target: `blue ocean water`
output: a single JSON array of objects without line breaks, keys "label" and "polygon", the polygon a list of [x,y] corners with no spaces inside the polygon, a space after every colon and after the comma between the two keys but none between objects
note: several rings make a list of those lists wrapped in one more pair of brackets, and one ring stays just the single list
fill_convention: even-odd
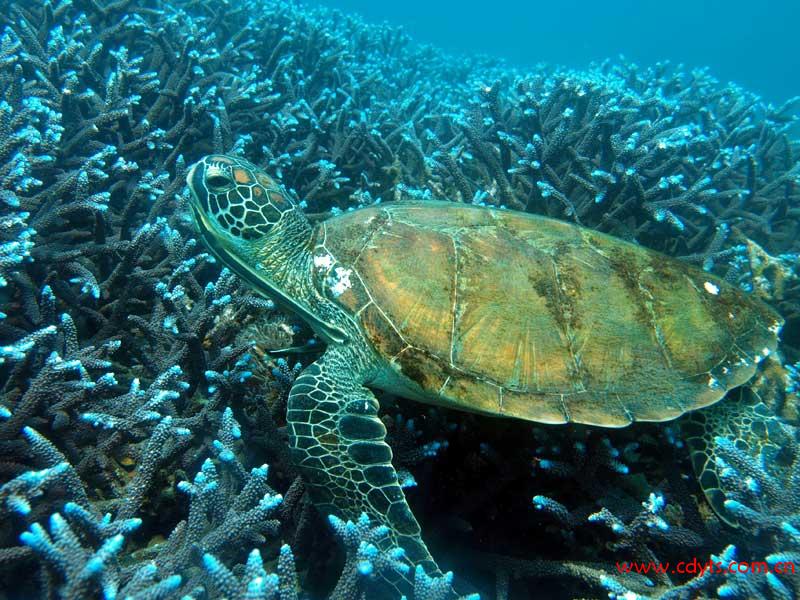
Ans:
[{"label": "blue ocean water", "polygon": [[321,5],[339,8],[346,12],[360,14],[370,21],[401,25],[417,40],[460,53],[483,53],[504,58],[517,65],[531,67],[540,61],[575,68],[585,67],[589,62],[616,58],[621,55],[644,66],[666,60],[696,68],[709,67],[711,74],[725,83],[729,81],[739,84],[773,102],[781,102],[800,93],[800,53],[797,40],[800,17],[800,2],[793,0],[750,1],[746,0],[677,0],[666,2],[655,0],[613,0],[602,2],[587,0],[534,1],[516,0],[460,0],[375,2],[368,0],[325,0]]}]

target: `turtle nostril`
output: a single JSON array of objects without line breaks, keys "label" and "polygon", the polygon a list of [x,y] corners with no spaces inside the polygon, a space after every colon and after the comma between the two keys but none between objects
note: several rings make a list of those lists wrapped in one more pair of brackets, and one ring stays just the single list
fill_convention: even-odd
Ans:
[{"label": "turtle nostril", "polygon": [[213,175],[206,178],[206,183],[213,188],[224,188],[230,185],[231,181],[227,177],[220,175]]}]

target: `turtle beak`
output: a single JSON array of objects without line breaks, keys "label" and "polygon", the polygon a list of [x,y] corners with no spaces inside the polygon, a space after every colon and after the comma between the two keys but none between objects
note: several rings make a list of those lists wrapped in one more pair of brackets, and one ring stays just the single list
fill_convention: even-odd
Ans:
[{"label": "turtle beak", "polygon": [[200,165],[202,161],[198,161],[193,165],[190,168],[186,177],[186,182],[189,188],[193,195],[196,195],[196,189],[195,185],[196,179],[196,174]]},{"label": "turtle beak", "polygon": [[208,205],[207,190],[204,184],[205,168],[202,160],[191,166],[186,177],[186,182],[189,189],[191,198],[190,203],[196,213],[208,212]]},{"label": "turtle beak", "polygon": [[201,160],[191,166],[186,177],[186,182],[190,192],[189,206],[194,216],[197,226],[201,232],[210,227],[205,214],[208,209],[205,188],[202,181],[204,174],[203,161]]}]

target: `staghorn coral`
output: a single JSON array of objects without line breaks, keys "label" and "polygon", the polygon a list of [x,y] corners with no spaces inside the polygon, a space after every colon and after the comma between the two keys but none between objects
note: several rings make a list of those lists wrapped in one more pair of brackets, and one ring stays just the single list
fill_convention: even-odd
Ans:
[{"label": "staghorn coral", "polygon": [[[383,560],[357,538],[339,584],[334,542],[307,501],[283,447],[282,401],[305,356],[269,360],[269,351],[302,347],[311,335],[268,301],[253,295],[199,247],[189,226],[183,183],[188,164],[212,150],[243,154],[279,177],[315,219],[375,202],[429,198],[514,208],[570,220],[680,256],[765,297],[787,317],[784,350],[790,363],[800,360],[800,287],[797,276],[800,169],[792,129],[797,100],[776,107],[707,73],[661,64],[646,68],[610,61],[580,71],[545,67],[524,73],[492,60],[455,58],[412,42],[401,30],[366,25],[355,17],[280,1],[128,0],[116,2],[36,0],[5,3],[0,15],[0,196],[0,507],[0,575],[6,584],[21,569],[31,577],[23,594],[49,596],[211,597],[249,593],[286,598],[312,592],[354,597],[367,585],[366,559]],[[720,554],[732,543],[740,556],[770,556],[797,550],[790,526],[795,504],[757,503],[742,489],[741,512],[784,545],[765,548],[760,537],[724,531],[675,473],[690,471],[678,448],[664,465],[661,435],[647,429],[601,436],[538,431],[496,436],[497,422],[419,409],[384,397],[396,455],[418,488],[410,497],[434,541],[457,536],[466,549],[504,551],[536,561],[454,559],[481,591],[491,588],[496,574],[513,574],[515,592],[542,576],[594,591],[615,560],[648,554],[685,557],[687,540],[703,539],[703,555]],[[774,579],[714,579],[672,583],[677,593],[728,585],[733,593],[781,597]],[[668,501],[657,513],[671,532],[647,526],[656,516],[641,506],[655,489]],[[730,451],[731,468],[768,489],[765,469],[736,460]],[[418,597],[436,598],[442,585],[419,576]],[[552,498],[541,512],[529,505],[535,495]],[[231,539],[246,540],[241,552],[228,552]],[[796,387],[796,368],[789,368],[787,391]],[[268,564],[278,555],[277,583]],[[270,484],[259,466],[270,462]],[[616,579],[612,591],[631,582]]]},{"label": "staghorn coral", "polygon": [[[682,584],[672,586],[670,581],[663,582],[656,594],[651,591],[643,592],[641,587],[635,592],[612,577],[603,578],[602,584],[609,590],[611,598],[658,598],[663,600],[688,597],[701,593],[728,598],[765,600],[775,598],[795,598],[800,590],[800,580],[795,569],[800,541],[797,506],[800,496],[798,488],[798,472],[796,431],[782,450],[787,455],[779,461],[766,451],[756,457],[748,455],[726,438],[718,437],[715,441],[718,459],[723,465],[722,477],[731,490],[724,505],[739,521],[745,532],[745,553],[735,544],[728,545],[717,555],[712,555],[698,576]],[[746,570],[729,569],[730,564],[748,566]]]}]

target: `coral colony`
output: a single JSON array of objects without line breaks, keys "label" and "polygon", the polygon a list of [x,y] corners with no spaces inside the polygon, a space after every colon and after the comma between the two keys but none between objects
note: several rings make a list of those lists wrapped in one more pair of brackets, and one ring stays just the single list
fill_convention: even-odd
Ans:
[{"label": "coral colony", "polygon": [[[556,217],[627,239],[697,264],[771,303],[786,319],[779,356],[764,361],[760,392],[793,434],[800,388],[800,168],[794,100],[778,107],[706,73],[664,63],[644,68],[618,59],[577,71],[541,67],[526,73],[490,59],[454,57],[411,42],[402,31],[330,11],[265,0],[34,0],[2,3],[0,14],[0,447],[0,589],[9,598],[269,598],[379,598],[386,573],[409,571],[400,548],[387,547],[385,527],[316,513],[288,457],[284,415],[288,388],[314,355],[273,353],[282,348],[318,343],[303,324],[244,286],[197,242],[187,209],[186,167],[211,151],[242,155],[281,180],[313,220],[372,204],[408,199],[435,199],[502,207]],[[432,550],[449,574],[437,579],[416,568],[408,598],[431,600],[479,593],[485,598],[565,597],[686,598],[702,595],[749,599],[785,599],[800,595],[800,574],[771,570],[743,573],[626,572],[617,565],[640,561],[762,561],[765,566],[800,560],[800,465],[795,438],[784,439],[781,452],[754,460],[725,438],[715,440],[731,493],[725,504],[740,526],[725,526],[709,508],[693,478],[684,442],[669,425],[641,425],[617,431],[507,424],[498,432],[497,420],[424,407],[384,394],[383,413],[400,478]]]}]

